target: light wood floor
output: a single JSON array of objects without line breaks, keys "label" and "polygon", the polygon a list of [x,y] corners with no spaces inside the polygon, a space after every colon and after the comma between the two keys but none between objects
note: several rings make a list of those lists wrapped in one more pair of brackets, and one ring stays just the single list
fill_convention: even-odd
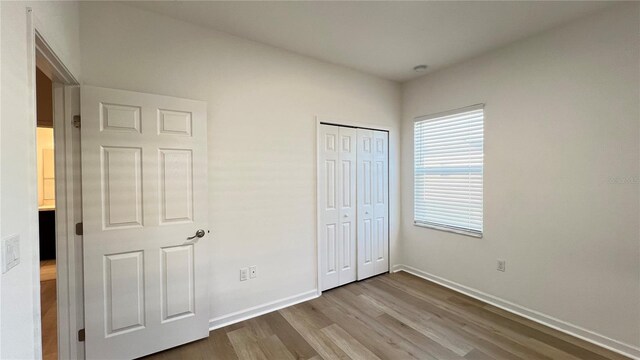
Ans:
[{"label": "light wood floor", "polygon": [[477,360],[498,359],[627,359],[622,356],[499,309],[411,275],[401,272],[381,276],[328,291],[319,298],[213,331],[209,338],[150,356],[145,359],[314,359],[473,359]]},{"label": "light wood floor", "polygon": [[44,261],[40,261],[40,281],[56,280],[56,260],[42,260]]},{"label": "light wood floor", "polygon": [[41,261],[41,280],[40,284],[41,288],[41,313],[42,335],[42,342],[43,360],[57,360],[57,307],[56,284],[56,265],[55,260],[48,260],[46,261]]}]

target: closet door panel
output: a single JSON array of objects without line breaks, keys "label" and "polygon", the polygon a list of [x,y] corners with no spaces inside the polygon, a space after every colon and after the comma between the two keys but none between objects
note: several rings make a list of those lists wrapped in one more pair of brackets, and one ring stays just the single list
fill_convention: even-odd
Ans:
[{"label": "closet door panel", "polygon": [[373,156],[374,180],[373,199],[375,232],[374,247],[374,273],[379,274],[388,271],[389,267],[388,251],[389,247],[389,220],[388,212],[389,206],[388,201],[389,197],[388,190],[388,133],[383,131],[375,131],[373,135]]},{"label": "closet door panel", "polygon": [[319,178],[319,197],[320,225],[319,238],[320,260],[320,271],[322,290],[325,290],[340,285],[340,245],[342,234],[340,219],[340,198],[341,188],[340,179],[339,132],[339,127],[322,125],[320,131]]},{"label": "closet door panel", "polygon": [[389,267],[388,253],[389,249],[388,190],[388,133],[384,131],[377,131],[362,129],[358,129],[358,151],[357,155],[358,171],[358,264],[357,279],[361,280],[371,276],[387,272]]},{"label": "closet door panel", "polygon": [[356,145],[357,138],[356,129],[343,127],[340,127],[339,133],[340,137],[340,184],[341,188],[340,197],[340,222],[341,226],[340,261],[340,285],[355,281],[357,268],[356,247],[356,172],[356,156],[357,152]]},{"label": "closet door panel", "polygon": [[374,261],[375,257],[374,238],[375,240],[374,211],[374,187],[375,185],[373,155],[374,136],[373,130],[357,129],[357,192],[358,196],[357,201],[357,214],[358,218],[357,235],[358,240],[357,245],[357,256],[358,260],[357,279],[360,280],[375,275],[375,270]]}]

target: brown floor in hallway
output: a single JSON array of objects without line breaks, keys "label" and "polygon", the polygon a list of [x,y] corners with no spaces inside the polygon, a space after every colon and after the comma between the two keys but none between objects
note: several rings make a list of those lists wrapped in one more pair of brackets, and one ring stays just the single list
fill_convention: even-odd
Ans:
[{"label": "brown floor in hallway", "polygon": [[167,359],[421,359],[473,359],[477,360],[500,359],[627,359],[620,355],[494,307],[406,273],[401,272],[381,276],[328,291],[319,298],[213,331],[208,338],[147,357],[146,360]]},{"label": "brown floor in hallway", "polygon": [[56,280],[56,260],[42,260],[44,261],[40,261],[40,281]]},{"label": "brown floor in hallway", "polygon": [[57,360],[57,307],[56,284],[56,275],[55,260],[41,261],[41,313],[42,335],[42,344],[43,360]]}]

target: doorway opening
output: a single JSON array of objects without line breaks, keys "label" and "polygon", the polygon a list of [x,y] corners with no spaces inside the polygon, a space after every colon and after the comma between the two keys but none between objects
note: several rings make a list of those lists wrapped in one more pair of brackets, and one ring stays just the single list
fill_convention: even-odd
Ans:
[{"label": "doorway opening", "polygon": [[57,274],[56,263],[56,234],[55,213],[56,209],[55,188],[55,168],[53,116],[53,81],[40,67],[36,65],[36,145],[38,200],[40,280],[40,295],[42,339],[42,354],[44,360],[53,360],[57,359],[58,348],[57,343],[57,299],[56,278]]}]

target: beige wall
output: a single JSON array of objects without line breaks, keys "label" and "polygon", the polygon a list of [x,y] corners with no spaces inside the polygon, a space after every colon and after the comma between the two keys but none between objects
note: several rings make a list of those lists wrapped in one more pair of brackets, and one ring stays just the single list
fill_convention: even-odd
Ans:
[{"label": "beige wall", "polygon": [[36,67],[36,98],[37,120],[38,126],[45,127],[53,127],[53,93],[52,80],[40,69]]},{"label": "beige wall", "polygon": [[[117,3],[83,3],[81,7],[82,55],[84,80],[85,84],[205,100],[208,106],[209,202],[210,228],[213,236],[209,239],[211,268],[210,297],[210,318],[219,320],[232,313],[315,291],[317,274],[316,256],[316,115],[390,127],[392,148],[391,177],[397,187],[400,91],[396,83],[199,27]],[[392,189],[391,223],[395,230],[391,238],[392,244],[397,245],[399,198],[397,188]],[[239,282],[239,268],[257,264],[258,278],[243,282]]]},{"label": "beige wall", "polygon": [[[638,37],[640,25],[638,4],[624,4],[408,83],[403,86],[403,104],[401,172],[402,184],[402,263],[427,273],[525,307],[596,333],[640,351],[640,322],[639,143],[640,55]],[[413,117],[485,102],[484,238],[479,239],[413,226]],[[506,273],[496,271],[497,258],[506,259]]]}]

